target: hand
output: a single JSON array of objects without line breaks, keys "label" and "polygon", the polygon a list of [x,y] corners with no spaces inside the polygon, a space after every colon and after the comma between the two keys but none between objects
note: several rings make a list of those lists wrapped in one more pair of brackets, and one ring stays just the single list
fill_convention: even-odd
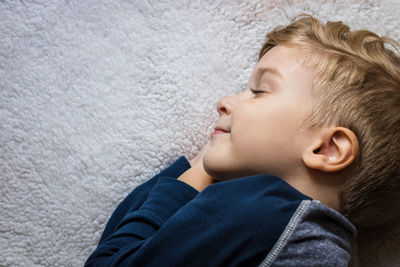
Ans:
[{"label": "hand", "polygon": [[203,163],[203,159],[206,152],[210,144],[210,140],[201,150],[198,155],[191,160],[189,161],[191,165],[191,168],[190,168],[179,177],[178,180],[180,180],[188,184],[194,188],[199,191],[201,191],[209,185],[213,183],[214,183],[214,179],[204,170]]}]

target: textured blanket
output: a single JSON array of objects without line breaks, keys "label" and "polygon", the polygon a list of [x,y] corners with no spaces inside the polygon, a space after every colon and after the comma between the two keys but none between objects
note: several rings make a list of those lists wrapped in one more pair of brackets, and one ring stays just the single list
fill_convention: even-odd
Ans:
[{"label": "textured blanket", "polygon": [[[218,118],[216,103],[218,99],[244,90],[266,33],[276,26],[289,23],[290,19],[301,13],[307,13],[323,20],[341,20],[355,29],[366,28],[399,40],[399,3],[395,1],[356,0],[306,1],[273,0],[235,1],[194,0],[182,1],[123,0],[117,1],[95,0],[0,0],[0,266],[81,266],[96,246],[106,222],[116,206],[133,188],[151,177],[183,155],[192,158],[207,141]],[[372,232],[360,239],[356,256],[361,266],[400,266],[400,230],[398,224],[380,234]]]}]

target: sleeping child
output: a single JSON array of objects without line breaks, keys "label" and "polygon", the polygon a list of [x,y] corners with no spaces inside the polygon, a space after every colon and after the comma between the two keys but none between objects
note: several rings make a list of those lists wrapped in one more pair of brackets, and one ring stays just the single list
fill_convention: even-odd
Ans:
[{"label": "sleeping child", "polygon": [[87,260],[85,266],[347,266],[351,262],[352,241],[360,229],[383,226],[399,217],[400,192],[400,58],[385,44],[397,45],[393,40],[366,30],[350,31],[349,27],[341,22],[323,23],[309,15],[299,15],[289,25],[278,27],[268,33],[246,89],[238,94],[220,99],[215,106],[220,117],[208,142],[196,157],[190,160],[183,156],[152,178],[132,191],[115,210],[108,222],[97,247]]}]

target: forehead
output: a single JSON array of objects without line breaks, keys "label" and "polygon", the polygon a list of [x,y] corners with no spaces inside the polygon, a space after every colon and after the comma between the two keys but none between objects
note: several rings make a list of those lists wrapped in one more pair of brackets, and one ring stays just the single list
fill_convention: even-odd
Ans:
[{"label": "forehead", "polygon": [[301,68],[307,68],[305,63],[306,59],[306,54],[304,50],[293,46],[289,46],[277,45],[268,51],[259,61],[256,66],[255,71],[258,68],[263,68],[268,67],[276,69],[281,73],[285,72],[289,72],[294,69]]},{"label": "forehead", "polygon": [[265,74],[275,79],[287,82],[293,79],[297,79],[301,76],[305,76],[302,78],[308,78],[312,79],[312,70],[307,63],[307,53],[302,49],[296,47],[292,47],[280,45],[278,45],[269,50],[259,61],[256,65],[251,75],[251,79],[257,79],[261,74]]}]

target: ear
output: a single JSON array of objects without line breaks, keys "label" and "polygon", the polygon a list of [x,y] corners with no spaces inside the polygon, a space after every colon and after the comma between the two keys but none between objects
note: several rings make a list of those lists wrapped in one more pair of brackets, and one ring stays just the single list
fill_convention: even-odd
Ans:
[{"label": "ear", "polygon": [[342,127],[333,127],[331,128],[323,128],[316,136],[314,144],[307,149],[303,155],[303,161],[308,168],[309,168],[326,172],[333,172],[341,170],[348,166],[356,159],[359,147],[358,141],[356,136],[350,129]]}]

